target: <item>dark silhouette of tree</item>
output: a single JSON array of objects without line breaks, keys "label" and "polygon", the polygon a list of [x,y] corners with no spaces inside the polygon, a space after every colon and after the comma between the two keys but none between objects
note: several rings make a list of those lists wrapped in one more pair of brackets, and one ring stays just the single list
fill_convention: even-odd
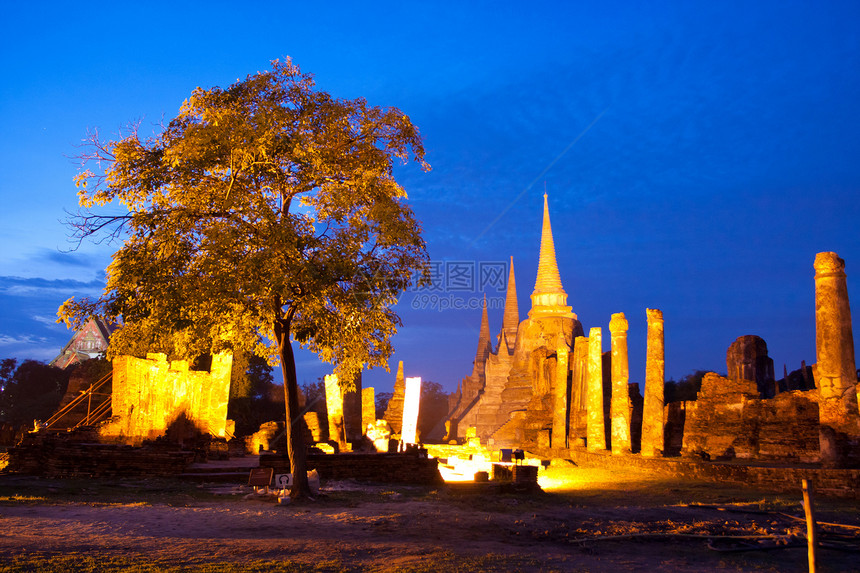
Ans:
[{"label": "dark silhouette of tree", "polygon": [[9,421],[10,412],[13,402],[12,400],[13,390],[12,386],[13,382],[13,377],[18,365],[17,359],[13,358],[5,358],[0,363],[0,420],[5,421]]},{"label": "dark silhouette of tree", "polygon": [[697,398],[697,392],[701,389],[702,379],[709,371],[705,370],[696,370],[691,373],[684,376],[678,381],[670,380],[665,383],[664,398],[665,403],[681,401],[695,401]]},{"label": "dark silhouette of tree", "polygon": [[324,420],[327,414],[326,403],[326,398],[325,383],[323,378],[319,378],[315,381],[306,383],[301,386],[301,390],[303,401],[303,410],[317,412],[320,416],[321,421]]},{"label": "dark silhouette of tree", "polygon": [[418,430],[422,440],[426,440],[430,433],[437,425],[448,413],[448,404],[449,394],[445,392],[440,384],[430,381],[422,381],[418,423]]},{"label": "dark silhouette of tree", "polygon": [[380,392],[375,394],[375,399],[376,419],[381,419],[385,413],[389,402],[393,396],[393,392]]},{"label": "dark silhouette of tree", "polygon": [[[112,372],[112,363],[102,356],[76,363],[66,369],[69,374],[69,379],[76,379],[80,388],[86,387],[99,381],[107,374]],[[110,386],[106,386],[106,391],[110,391]]]},{"label": "dark silhouette of tree", "polygon": [[0,420],[16,425],[32,424],[34,420],[44,421],[54,414],[67,388],[69,373],[59,368],[34,360],[26,360],[16,367],[13,373],[9,374],[12,367],[18,363],[13,359],[5,359],[0,366],[0,377],[2,377],[2,390],[0,390]]},{"label": "dark silhouette of tree", "polygon": [[273,400],[273,394],[276,388],[273,383],[272,368],[265,359],[250,353],[241,351],[234,353],[231,377],[230,397],[228,407],[228,418],[236,422],[235,432],[238,437],[252,434],[265,422],[276,420],[282,416],[284,406],[283,401]]}]

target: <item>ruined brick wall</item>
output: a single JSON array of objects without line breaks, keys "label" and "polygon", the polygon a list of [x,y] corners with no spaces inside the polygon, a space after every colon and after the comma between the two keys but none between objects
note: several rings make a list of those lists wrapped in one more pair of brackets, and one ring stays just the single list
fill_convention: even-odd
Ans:
[{"label": "ruined brick wall", "polygon": [[[438,470],[438,461],[433,458],[427,458],[408,453],[378,454],[347,453],[322,455],[312,454],[307,456],[307,470],[316,469],[323,480],[337,480],[351,479],[368,482],[425,485],[441,485],[443,481]],[[262,454],[259,461],[260,467],[272,467],[275,474],[291,472],[289,460],[286,456],[269,454]]]},{"label": "ruined brick wall", "polygon": [[666,455],[673,456],[680,454],[682,449],[686,417],[688,409],[695,409],[696,401],[677,401],[665,404],[664,409],[664,450]]},{"label": "ruined brick wall", "polygon": [[605,452],[594,453],[581,449],[574,449],[569,452],[570,458],[578,467],[587,468],[640,470],[646,475],[667,475],[691,479],[712,481],[722,483],[731,482],[747,486],[755,486],[777,491],[791,492],[795,496],[800,496],[802,478],[814,481],[816,491],[824,494],[857,499],[860,494],[860,469],[825,469],[805,467],[788,467],[783,465],[765,466],[672,458],[652,458],[637,456],[612,456]]},{"label": "ruined brick wall", "polygon": [[398,368],[395,381],[393,394],[389,401],[382,419],[388,422],[394,434],[400,434],[402,429],[402,424],[403,408],[405,392],[405,378],[403,368],[403,361],[398,362]]},{"label": "ruined brick wall", "polygon": [[[802,462],[813,462],[819,459],[819,421],[818,394],[817,390],[784,392],[770,399],[759,399],[755,380],[732,380],[709,372],[704,378],[696,402],[686,402],[683,407],[686,411],[684,423],[682,454],[713,459],[728,459],[737,458]],[[667,420],[671,420],[673,412],[669,409]]]},{"label": "ruined brick wall", "polygon": [[137,445],[143,441],[172,433],[178,439],[190,438],[195,433],[207,433],[213,436],[227,437],[227,410],[232,362],[232,354],[220,354],[213,357],[211,372],[191,371],[187,361],[168,362],[163,354],[149,354],[146,360],[125,355],[114,359],[112,410],[114,418],[100,429],[101,438]]},{"label": "ruined brick wall", "polygon": [[704,376],[695,406],[688,405],[685,422],[682,453],[690,455],[708,455],[711,459],[724,458],[754,458],[758,450],[755,445],[757,430],[754,417],[749,411],[745,412],[746,405],[759,397],[755,381],[732,380],[710,372]]},{"label": "ruined brick wall", "polygon": [[55,436],[42,431],[36,434],[28,434],[22,442],[10,450],[8,472],[42,476],[50,478],[172,476],[182,473],[188,465],[194,461],[195,453],[165,443],[149,444],[143,447],[132,447],[120,444],[102,444],[92,441],[80,442],[78,436],[63,435]]},{"label": "ruined brick wall", "polygon": [[773,459],[804,462],[813,462],[819,459],[819,421],[818,392],[814,390],[781,393],[774,398],[760,401],[758,416],[758,458],[763,459]]}]

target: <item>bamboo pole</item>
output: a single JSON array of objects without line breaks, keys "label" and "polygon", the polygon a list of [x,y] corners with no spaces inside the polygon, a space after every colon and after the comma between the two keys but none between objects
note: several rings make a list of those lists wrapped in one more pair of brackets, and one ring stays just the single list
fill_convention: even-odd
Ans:
[{"label": "bamboo pole", "polygon": [[809,573],[815,573],[816,569],[816,550],[817,546],[816,527],[813,504],[813,493],[814,489],[811,481],[803,478],[802,483],[804,509],[806,518],[807,532],[808,557]]}]

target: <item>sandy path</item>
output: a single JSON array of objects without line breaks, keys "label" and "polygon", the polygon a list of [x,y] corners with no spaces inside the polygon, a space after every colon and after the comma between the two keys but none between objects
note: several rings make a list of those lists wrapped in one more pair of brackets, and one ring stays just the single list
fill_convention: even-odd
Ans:
[{"label": "sandy path", "polygon": [[[241,567],[255,561],[290,562],[311,571],[643,571],[806,571],[805,548],[721,554],[708,548],[708,540],[689,536],[764,535],[789,541],[802,538],[804,525],[770,512],[720,511],[712,507],[677,506],[677,491],[708,503],[725,503],[737,493],[717,486],[648,480],[640,476],[611,476],[589,471],[576,492],[530,496],[490,495],[457,495],[438,490],[328,484],[328,494],[315,503],[279,506],[273,500],[233,493],[207,502],[191,499],[171,506],[140,494],[148,503],[82,503],[67,495],[58,503],[34,498],[8,499],[0,503],[0,572],[3,563],[81,554],[98,560],[131,559],[165,568],[214,563],[236,563]],[[820,571],[860,571],[858,555],[823,550]],[[657,534],[649,537],[629,537],[638,534]]]}]

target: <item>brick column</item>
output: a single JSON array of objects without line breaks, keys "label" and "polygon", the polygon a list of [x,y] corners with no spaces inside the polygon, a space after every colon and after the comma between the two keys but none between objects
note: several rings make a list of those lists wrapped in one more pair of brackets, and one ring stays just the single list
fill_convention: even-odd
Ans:
[{"label": "brick column", "polygon": [[646,368],[641,442],[641,455],[648,457],[655,457],[662,456],[664,449],[664,396],[665,376],[663,315],[661,310],[655,309],[646,309],[647,323],[648,327],[647,334]]},{"label": "brick column", "polygon": [[611,399],[610,403],[611,435],[611,449],[613,454],[631,453],[631,405],[629,397],[629,374],[627,341],[628,323],[623,313],[616,313],[612,315],[609,327],[611,335]]},{"label": "brick column", "polygon": [[329,427],[329,440],[337,442],[342,451],[346,444],[346,439],[343,414],[343,399],[341,389],[337,375],[331,375],[326,375],[324,379],[326,395],[326,402],[327,416]]},{"label": "brick column", "polygon": [[601,451],[606,449],[603,401],[602,347],[602,333],[601,328],[595,327],[590,329],[588,340],[589,341],[588,368],[587,375],[588,379],[587,406],[587,450],[592,451]]},{"label": "brick column", "polygon": [[857,458],[860,444],[860,415],[858,411],[857,382],[852,327],[844,266],[844,261],[832,252],[817,253],[814,264],[815,272],[816,334],[816,378],[819,388],[819,436],[822,462],[828,465],[840,465],[852,458]]},{"label": "brick column", "polygon": [[553,416],[551,442],[553,448],[568,448],[568,382],[568,365],[569,349],[563,337],[559,336],[556,353],[557,358],[553,405]]},{"label": "brick column", "polygon": [[402,414],[402,434],[401,439],[404,444],[410,444],[419,443],[417,432],[417,425],[420,405],[421,377],[409,377],[405,379],[404,388],[404,400]]},{"label": "brick column", "polygon": [[375,396],[375,389],[371,387],[361,389],[362,407],[361,413],[362,419],[362,434],[366,434],[368,426],[374,426],[377,419],[376,413]]}]

